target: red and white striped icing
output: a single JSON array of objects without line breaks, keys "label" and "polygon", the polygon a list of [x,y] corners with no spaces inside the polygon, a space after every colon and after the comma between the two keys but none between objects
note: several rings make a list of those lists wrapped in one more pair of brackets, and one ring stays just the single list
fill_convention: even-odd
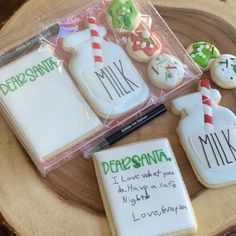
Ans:
[{"label": "red and white striped icing", "polygon": [[96,18],[94,17],[88,17],[87,19],[88,23],[88,26],[90,30],[91,42],[92,43],[93,55],[94,60],[96,69],[98,69],[102,67],[104,62],[103,55],[102,47],[101,42],[101,38],[99,34]]},{"label": "red and white striped icing", "polygon": [[206,131],[212,131],[214,127],[213,126],[213,121],[212,106],[212,102],[210,94],[210,90],[211,88],[209,80],[201,80],[200,83],[200,89],[202,97],[202,102],[204,110],[204,126]]}]

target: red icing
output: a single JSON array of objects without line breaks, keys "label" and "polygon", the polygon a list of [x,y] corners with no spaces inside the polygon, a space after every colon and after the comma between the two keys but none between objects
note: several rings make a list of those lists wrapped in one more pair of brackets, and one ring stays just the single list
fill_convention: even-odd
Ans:
[{"label": "red icing", "polygon": [[213,124],[213,117],[206,114],[204,116],[204,122],[209,124]]},{"label": "red icing", "polygon": [[[156,53],[156,51],[160,49],[161,46],[160,43],[155,37],[151,31],[151,37],[147,39],[144,38],[142,34],[143,31],[139,31],[130,35],[130,40],[131,40],[133,44],[132,48],[135,52],[140,50],[144,52],[147,56],[151,57],[152,56]],[[149,40],[150,43],[148,43],[147,43],[146,47],[142,48],[141,46],[143,42],[148,42]],[[153,48],[149,47],[150,44],[151,43],[153,45]],[[139,45],[135,42],[140,41],[141,43]]]}]

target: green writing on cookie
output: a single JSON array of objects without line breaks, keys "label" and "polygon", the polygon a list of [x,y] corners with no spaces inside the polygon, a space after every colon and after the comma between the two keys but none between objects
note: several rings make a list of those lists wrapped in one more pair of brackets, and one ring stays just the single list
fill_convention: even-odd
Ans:
[{"label": "green writing on cookie", "polygon": [[115,0],[108,10],[109,12],[109,14],[112,18],[112,24],[114,28],[118,29],[122,29],[129,30],[131,31],[135,29],[135,18],[138,16],[139,12],[138,8],[137,8],[133,2],[134,1],[119,0]]},{"label": "green writing on cookie", "polygon": [[200,42],[199,43],[195,43],[192,45],[193,49],[193,52],[190,54],[193,60],[202,68],[207,68],[209,61],[209,60],[213,59],[217,59],[220,55],[220,54],[217,48],[213,45],[208,43]]},{"label": "green writing on cookie", "polygon": [[29,68],[22,68],[22,72],[15,75],[13,75],[9,78],[7,78],[4,82],[0,83],[0,91],[6,96],[9,92],[13,92],[18,89],[22,87],[29,82],[33,82],[34,81],[40,77],[42,77],[58,68],[59,68],[59,63],[55,58],[51,57],[41,61],[40,63],[36,64]]},{"label": "green writing on cookie", "polygon": [[132,168],[138,169],[148,165],[158,164],[164,162],[169,161],[167,162],[172,161],[172,158],[167,156],[163,150],[159,149],[160,150],[154,150],[148,153],[144,153],[140,155],[137,155],[127,156],[118,160],[112,160],[108,162],[102,162],[102,165],[105,176],[106,175],[110,173],[117,173],[122,171],[126,171]]}]

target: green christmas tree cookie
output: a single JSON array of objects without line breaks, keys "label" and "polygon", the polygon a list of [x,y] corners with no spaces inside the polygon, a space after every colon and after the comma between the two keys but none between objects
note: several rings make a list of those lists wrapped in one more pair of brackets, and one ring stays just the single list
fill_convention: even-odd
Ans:
[{"label": "green christmas tree cookie", "polygon": [[213,45],[209,43],[203,42],[198,42],[193,44],[187,49],[187,50],[191,57],[194,61],[200,68],[203,71],[208,71],[211,65],[214,61],[216,59],[220,57],[220,53],[218,49]]}]

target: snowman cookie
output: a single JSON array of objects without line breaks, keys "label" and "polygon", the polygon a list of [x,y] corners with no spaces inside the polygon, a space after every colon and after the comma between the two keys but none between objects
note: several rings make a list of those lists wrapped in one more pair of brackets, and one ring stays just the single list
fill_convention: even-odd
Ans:
[{"label": "snowman cookie", "polygon": [[141,15],[139,10],[133,0],[114,0],[108,9],[106,13],[106,16],[107,22],[111,29],[115,30],[118,33],[125,33],[135,31],[136,28],[140,25],[141,19]]},{"label": "snowman cookie", "polygon": [[211,65],[214,61],[215,59],[219,58],[220,54],[219,50],[213,45],[209,43],[203,42],[196,42],[188,47],[187,50],[193,60],[200,68],[203,72],[205,71],[209,71]]},{"label": "snowman cookie", "polygon": [[177,128],[177,132],[181,143],[196,175],[200,182],[207,187],[214,188],[229,185],[236,182],[236,174],[235,170],[236,166],[236,116],[228,109],[218,105],[221,98],[220,92],[216,89],[211,89],[208,80],[202,80],[200,88],[198,92],[183,96],[172,101],[172,112],[181,117],[180,121]]},{"label": "snowman cookie", "polygon": [[232,55],[228,54],[223,54],[225,55],[221,55],[213,64],[210,69],[210,71],[212,79],[219,87],[227,89],[231,89],[236,88],[236,57]]},{"label": "snowman cookie", "polygon": [[140,29],[142,30],[137,30],[136,32],[129,35],[128,40],[126,45],[129,55],[136,60],[142,62],[147,62],[157,55],[161,52],[162,47],[161,43],[156,36],[153,31],[145,29]]},{"label": "snowman cookie", "polygon": [[153,85],[161,89],[172,89],[178,86],[182,81],[185,73],[183,64],[181,63],[179,59],[171,55],[165,54],[161,54],[153,59],[150,63],[148,69],[148,76]]},{"label": "snowman cookie", "polygon": [[70,34],[63,41],[63,46],[65,50],[72,51],[74,55],[71,60],[69,68],[80,89],[90,104],[100,116],[106,119],[113,119],[121,116],[136,109],[145,103],[149,97],[149,91],[147,86],[142,78],[123,49],[118,45],[112,42],[108,42],[102,38],[107,34],[105,28],[100,26],[96,27],[94,19],[90,20],[90,30],[88,29]]}]

